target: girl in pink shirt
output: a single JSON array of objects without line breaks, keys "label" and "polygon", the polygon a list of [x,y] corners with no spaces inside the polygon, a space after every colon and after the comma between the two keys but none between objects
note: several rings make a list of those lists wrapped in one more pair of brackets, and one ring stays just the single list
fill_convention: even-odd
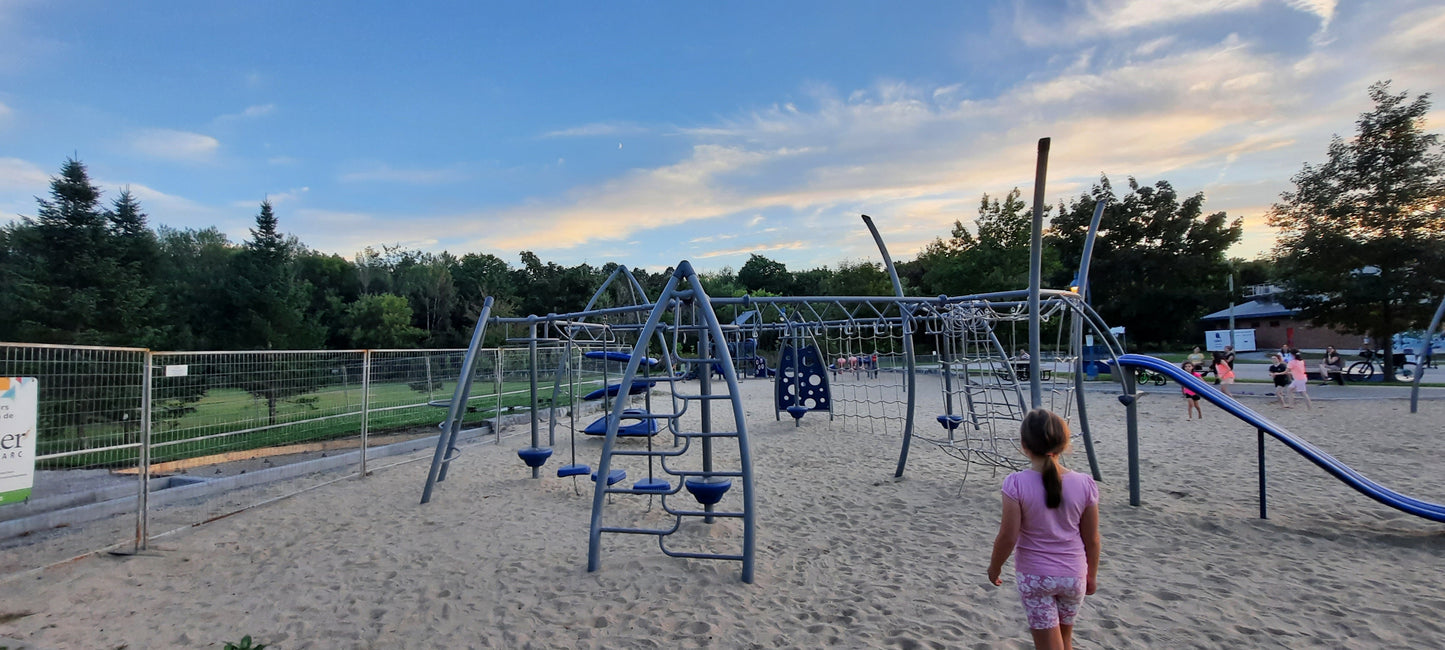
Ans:
[{"label": "girl in pink shirt", "polygon": [[1098,524],[1098,489],[1090,475],[1067,470],[1059,463],[1059,455],[1069,449],[1070,434],[1066,421],[1045,409],[1035,409],[1025,415],[1020,431],[1020,445],[1033,467],[1010,475],[1004,480],[1002,518],[987,574],[993,585],[1002,585],[1000,575],[1004,562],[1016,551],[1015,566],[1017,583],[1036,648],[1071,648],[1072,629],[1085,595],[1095,593],[1100,547]]},{"label": "girl in pink shirt", "polygon": [[1295,350],[1292,358],[1286,365],[1291,378],[1289,389],[1289,402],[1291,406],[1294,400],[1294,395],[1297,394],[1304,399],[1307,409],[1312,409],[1311,401],[1307,393],[1308,380],[1306,366],[1301,351]]}]

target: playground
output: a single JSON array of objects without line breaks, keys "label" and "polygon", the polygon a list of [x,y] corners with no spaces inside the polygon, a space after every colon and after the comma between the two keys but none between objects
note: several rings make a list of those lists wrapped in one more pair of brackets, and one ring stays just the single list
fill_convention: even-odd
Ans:
[{"label": "playground", "polygon": [[[1029,408],[1047,408],[1067,419],[1075,436],[1066,465],[1100,481],[1103,549],[1099,585],[1074,636],[1083,647],[1430,646],[1445,638],[1439,612],[1445,492],[1436,478],[1437,436],[1424,435],[1445,413],[1437,395],[1419,404],[1419,383],[1365,400],[1320,399],[1312,410],[1272,411],[1262,395],[1228,396],[1162,359],[1127,353],[1088,302],[1088,266],[1100,201],[1073,288],[1041,288],[1036,243],[1029,289],[973,296],[905,297],[884,243],[865,215],[897,295],[710,298],[688,260],[679,263],[661,294],[650,297],[621,265],[581,312],[494,318],[487,298],[448,398],[428,402],[446,410],[433,450],[408,452],[370,472],[292,488],[281,481],[227,497],[250,506],[201,519],[183,502],[159,505],[155,518],[205,523],[138,538],[134,550],[10,576],[25,587],[0,595],[0,641],[17,647],[204,646],[245,634],[279,647],[400,646],[1022,647],[1015,592],[984,581],[1003,475],[1026,466],[1016,444],[1018,421]],[[524,418],[502,422],[503,375],[482,363],[487,328],[500,329],[507,354],[526,359]],[[478,388],[491,382],[496,418],[480,438],[466,421]],[[1180,421],[1181,385],[1205,397],[1205,419]],[[1136,369],[1162,374],[1176,384],[1137,386]],[[1113,379],[1093,381],[1101,364]]]},{"label": "playground", "polygon": [[[13,647],[209,647],[250,634],[277,647],[758,647],[838,645],[845,647],[1025,647],[1014,590],[986,585],[984,572],[997,518],[999,474],[976,466],[965,481],[960,461],[930,445],[916,446],[904,479],[894,481],[898,438],[824,416],[775,419],[770,381],[748,380],[741,384],[754,457],[759,518],[755,583],[741,583],[735,563],[665,557],[648,536],[606,536],[600,570],[586,571],[590,482],[546,475],[536,480],[515,455],[529,437],[526,425],[509,428],[501,444],[467,445],[431,503],[418,507],[418,486],[431,450],[414,453],[414,462],[334,484],[164,539],[139,556],[91,558],[7,585],[0,596],[0,640]],[[1101,470],[1103,553],[1099,593],[1088,600],[1076,637],[1081,647],[1394,647],[1433,645],[1445,636],[1438,618],[1445,538],[1438,524],[1374,503],[1278,444],[1270,448],[1270,519],[1257,518],[1254,430],[1207,404],[1204,421],[1184,422],[1174,385],[1140,397],[1142,507],[1128,505],[1124,407],[1106,393],[1091,393],[1093,432]],[[1434,437],[1418,435],[1422,423],[1445,419],[1445,402],[1426,399],[1412,416],[1407,399],[1318,401],[1315,408],[1271,415],[1371,478],[1424,500],[1443,502]],[[678,533],[700,543],[735,539],[739,522],[694,523]],[[942,412],[940,380],[924,375],[919,391],[921,412]],[[603,440],[579,436],[579,455],[596,459]],[[1065,464],[1088,471],[1078,445]],[[563,436],[555,454],[570,452]],[[1267,397],[1245,399],[1263,408]]]}]

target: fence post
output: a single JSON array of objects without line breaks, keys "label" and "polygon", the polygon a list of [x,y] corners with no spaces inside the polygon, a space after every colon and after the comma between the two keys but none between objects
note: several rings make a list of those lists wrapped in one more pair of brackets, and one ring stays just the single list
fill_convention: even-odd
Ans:
[{"label": "fence post", "polygon": [[363,350],[362,406],[361,423],[360,476],[364,478],[367,474],[367,460],[369,417],[369,405],[371,374],[371,349]]},{"label": "fence post", "polygon": [[1262,519],[1267,519],[1266,478],[1265,451],[1265,432],[1262,428],[1257,430],[1258,442],[1258,470],[1259,492],[1259,517]]},{"label": "fence post", "polygon": [[139,488],[137,508],[135,550],[138,552],[146,549],[148,545],[148,488],[150,473],[151,421],[153,352],[146,349],[143,366],[141,411],[140,416],[140,444],[138,456],[138,465]]}]

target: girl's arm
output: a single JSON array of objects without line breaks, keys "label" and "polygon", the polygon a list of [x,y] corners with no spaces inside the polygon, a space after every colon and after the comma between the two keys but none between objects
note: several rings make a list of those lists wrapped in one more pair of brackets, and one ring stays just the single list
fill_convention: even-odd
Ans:
[{"label": "girl's arm", "polygon": [[1099,521],[1098,508],[1097,504],[1088,507],[1081,515],[1079,525],[1080,533],[1085,550],[1088,570],[1086,588],[1086,595],[1093,595],[1096,590],[1096,579],[1100,555],[1101,539],[1099,531]]},{"label": "girl's arm", "polygon": [[1003,496],[1002,516],[999,531],[995,541],[988,571],[989,581],[996,586],[1001,585],[1001,571],[1004,563],[1012,553],[1016,545],[1021,524],[1021,509],[1018,502],[1007,496]]}]

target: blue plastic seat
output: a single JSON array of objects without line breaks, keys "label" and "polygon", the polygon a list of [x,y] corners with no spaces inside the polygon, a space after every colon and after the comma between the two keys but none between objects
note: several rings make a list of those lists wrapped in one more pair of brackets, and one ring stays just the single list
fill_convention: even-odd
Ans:
[{"label": "blue plastic seat", "polygon": [[[597,389],[585,395],[582,400],[591,401],[607,397],[615,397],[621,388],[621,383]],[[657,382],[655,380],[641,379],[634,379],[631,386],[628,391],[629,396],[643,393],[655,386]]]},{"label": "blue plastic seat", "polygon": [[950,431],[955,429],[962,424],[964,418],[960,415],[939,415],[936,419],[943,427]]},{"label": "blue plastic seat", "polygon": [[799,405],[793,405],[787,407],[785,410],[796,420],[800,419],[811,410],[807,407]]},{"label": "blue plastic seat", "polygon": [[[617,436],[622,437],[650,437],[658,433],[656,420],[649,418],[641,419],[628,416],[646,415],[648,412],[637,409],[626,409],[622,413]],[[588,435],[605,435],[607,428],[607,416],[603,416],[585,427],[583,432]]]},{"label": "blue plastic seat", "polygon": [[672,487],[669,481],[659,478],[649,478],[640,480],[633,484],[633,489],[638,491],[663,493],[671,491]]},{"label": "blue plastic seat", "polygon": [[[591,351],[584,353],[584,357],[591,359],[601,359],[605,360],[625,363],[631,360],[631,356],[629,353],[614,351]],[[660,360],[649,357],[644,357],[641,362],[650,366],[654,366],[660,363]]]},{"label": "blue plastic seat", "polygon": [[560,477],[583,475],[591,473],[590,466],[583,464],[573,464],[560,467],[557,471],[557,476]]},{"label": "blue plastic seat", "polygon": [[685,480],[685,487],[702,505],[712,505],[718,503],[731,486],[731,479],[714,477],[706,478],[696,477]]},{"label": "blue plastic seat", "polygon": [[[626,479],[626,471],[621,469],[615,469],[609,471],[606,482],[607,486],[613,485]],[[597,481],[598,475],[595,471],[591,473],[591,478],[594,482]]]},{"label": "blue plastic seat", "polygon": [[518,450],[518,455],[528,467],[535,468],[543,466],[554,451],[550,448],[532,447],[529,447]]}]

